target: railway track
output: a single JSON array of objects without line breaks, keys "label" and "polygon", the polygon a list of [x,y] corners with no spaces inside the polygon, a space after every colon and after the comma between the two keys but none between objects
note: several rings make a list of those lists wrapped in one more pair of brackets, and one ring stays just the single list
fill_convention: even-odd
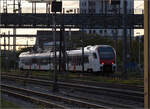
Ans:
[{"label": "railway track", "polygon": [[[100,87],[98,86],[105,87],[113,88],[120,89],[131,90],[135,91],[144,92],[144,86],[134,85],[119,84],[113,83],[106,83],[91,81],[76,79],[70,79],[66,80],[62,79],[58,81],[62,82],[66,82],[71,83],[80,84],[94,86]],[[47,77],[42,75],[40,76],[32,76],[31,74],[30,78],[38,79],[47,80],[49,81],[51,79],[45,78]],[[12,74],[11,75],[6,73],[2,74],[4,75],[13,76],[24,77],[26,76],[20,76]]]},{"label": "railway track", "polygon": [[[131,85],[123,84],[109,83],[104,83],[100,82],[90,81],[78,79],[71,79],[65,80],[61,79],[60,81],[64,82],[75,83],[88,85],[95,86],[99,86],[113,88],[129,90],[139,91],[144,92],[144,86],[136,85]],[[44,79],[50,80],[46,78],[46,77],[42,75],[37,77],[33,76],[30,76],[31,78]]]},{"label": "railway track", "polygon": [[40,92],[27,89],[23,88],[18,88],[20,87],[13,86],[2,84],[0,85],[2,89],[1,88],[1,92],[7,94],[17,97],[22,98],[22,99],[38,103],[38,104],[42,104],[51,108],[58,108],[67,109],[75,107],[82,108],[96,108],[100,109],[101,108],[105,109],[109,109],[109,107],[107,107],[100,105],[88,102],[78,100],[69,98],[54,94],[49,94]]},{"label": "railway track", "polygon": [[113,88],[120,89],[131,90],[135,91],[144,92],[144,87],[142,86],[128,85],[121,84],[109,83],[104,83],[91,81],[83,80],[74,79],[72,80],[66,80],[68,81],[64,80],[60,80],[63,82],[67,82],[71,83],[82,84],[86,85],[95,86],[100,87],[98,86],[105,87]]},{"label": "railway track", "polygon": [[[79,91],[84,92],[92,93],[100,95],[105,94],[105,95],[114,97],[118,98],[122,98],[131,100],[139,102],[144,102],[144,93],[139,91],[127,90],[120,89],[108,88],[104,87],[92,86],[81,84],[70,83],[62,82],[58,82],[60,88],[64,88],[68,89],[70,88],[75,91]],[[44,80],[40,79],[26,78],[22,77],[10,76],[6,75],[8,76],[4,75],[6,76],[2,76],[2,80],[3,78],[7,79],[10,78],[8,79],[19,80],[23,80],[23,81],[32,83],[37,84],[44,85],[42,86],[47,86],[51,84],[52,86],[53,82],[53,81]]]},{"label": "railway track", "polygon": [[[108,101],[109,100],[104,100],[104,98],[99,98],[97,99],[93,97],[85,97],[85,96],[72,93],[68,93],[64,94],[61,92],[62,93],[57,93],[58,96],[58,94],[62,96],[62,95],[66,97],[68,97],[72,99],[75,99],[79,101],[84,101],[84,103],[87,102],[91,104],[91,103],[96,104],[100,105],[99,104],[103,105],[103,108],[105,105],[105,109],[107,105],[107,108],[111,108],[110,107],[115,109],[116,108],[135,108],[135,105],[129,105],[115,102],[110,100]],[[52,98],[48,98],[48,102],[46,101],[40,101],[41,99],[38,101],[37,98],[31,98],[31,95],[34,96],[33,95],[35,96],[36,94],[33,93],[28,91],[27,94],[28,97],[26,97],[24,98],[24,96],[27,96],[25,95],[24,94],[22,98],[22,96],[21,94],[21,98],[26,99],[27,100],[33,102],[39,102],[39,104],[44,104],[46,106],[51,106],[51,103],[52,103],[53,108],[54,107],[58,107],[59,105],[59,107],[63,107],[61,103],[61,106],[60,104],[57,106],[54,102],[53,104],[51,101],[49,105],[48,103],[51,99]],[[15,91],[15,95],[14,92],[11,91],[7,92],[9,91],[5,91],[5,89],[3,87],[9,88],[14,91],[15,90],[16,90],[16,86],[15,88],[12,88],[12,86],[4,85],[6,86],[2,86],[2,88],[6,93],[10,94],[10,96],[12,95],[18,96],[18,93],[17,95]],[[41,97],[47,98],[47,95],[43,96]],[[23,91],[19,89],[19,93],[22,93],[21,92]],[[38,96],[41,96],[39,93]],[[29,93],[32,94],[30,95],[29,94]],[[76,106],[77,105],[73,106],[76,107]],[[61,101],[63,100],[58,100]],[[19,95],[20,98],[20,94]],[[28,99],[29,96],[29,100]],[[55,101],[57,101],[56,99]],[[66,106],[65,108],[67,108]],[[36,91],[37,93],[37,90]]]}]

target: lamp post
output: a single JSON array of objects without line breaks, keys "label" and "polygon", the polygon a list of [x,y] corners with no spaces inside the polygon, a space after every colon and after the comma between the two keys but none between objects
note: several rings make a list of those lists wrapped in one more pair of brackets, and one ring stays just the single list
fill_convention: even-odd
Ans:
[{"label": "lamp post", "polygon": [[139,60],[138,65],[139,69],[141,70],[141,49],[140,51],[141,45],[141,37],[139,32],[135,33],[138,34],[138,39],[139,47],[137,48],[139,48],[138,52],[139,50],[138,57],[138,62]]}]

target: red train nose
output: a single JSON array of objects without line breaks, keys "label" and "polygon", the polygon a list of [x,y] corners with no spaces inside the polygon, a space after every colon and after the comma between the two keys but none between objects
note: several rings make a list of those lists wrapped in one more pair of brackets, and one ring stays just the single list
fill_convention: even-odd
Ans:
[{"label": "red train nose", "polygon": [[101,60],[101,64],[110,65],[114,64],[114,60]]},{"label": "red train nose", "polygon": [[100,63],[103,64],[104,64],[104,62]]}]

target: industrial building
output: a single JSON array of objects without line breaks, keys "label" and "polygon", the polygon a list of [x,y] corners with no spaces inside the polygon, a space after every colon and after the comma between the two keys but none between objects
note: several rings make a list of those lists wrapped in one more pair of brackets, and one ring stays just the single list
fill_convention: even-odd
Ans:
[{"label": "industrial building", "polygon": [[[118,5],[114,6],[110,5],[110,0],[80,0],[79,9],[80,7],[80,13],[85,14],[111,14],[113,15],[118,14],[122,14],[123,12],[123,1],[125,0],[120,0],[120,5]],[[83,30],[87,32],[85,33],[94,34],[98,34],[102,36],[115,36],[113,35],[122,36],[123,34],[123,29],[109,29],[106,28],[102,29],[85,29]],[[127,0],[127,14],[133,14],[134,12],[134,0]],[[128,35],[134,36],[134,31],[133,29],[131,30],[128,29],[127,35],[130,36]]]}]

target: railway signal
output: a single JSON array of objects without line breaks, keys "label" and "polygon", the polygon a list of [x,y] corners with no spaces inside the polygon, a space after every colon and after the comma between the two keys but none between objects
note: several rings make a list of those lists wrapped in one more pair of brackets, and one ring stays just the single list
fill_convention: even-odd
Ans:
[{"label": "railway signal", "polygon": [[58,76],[57,78],[58,74],[56,73],[58,73],[57,69],[56,56],[56,14],[57,12],[61,12],[62,4],[61,5],[62,1],[61,3],[56,1],[57,0],[53,0],[52,3],[52,9],[51,9],[53,13],[52,19],[53,21],[52,20],[53,24],[53,30],[52,28],[53,34],[54,48],[54,81],[53,88],[53,92],[57,92],[58,90],[58,86],[57,82],[58,80]]},{"label": "railway signal", "polygon": [[120,0],[109,0],[110,4],[113,5],[120,5]]},{"label": "railway signal", "polygon": [[62,1],[52,1],[52,12],[62,12]]}]

